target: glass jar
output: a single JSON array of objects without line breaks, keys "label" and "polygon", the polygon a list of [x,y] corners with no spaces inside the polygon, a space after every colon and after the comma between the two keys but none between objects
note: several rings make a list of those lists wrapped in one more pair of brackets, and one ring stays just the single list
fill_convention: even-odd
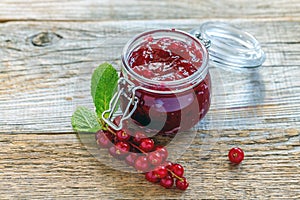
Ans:
[{"label": "glass jar", "polygon": [[[122,129],[122,123],[118,125],[111,123],[112,113],[106,119],[104,114],[111,113],[115,110],[119,100],[123,114],[121,121],[130,118],[137,124],[148,130],[164,134],[173,134],[191,128],[203,118],[209,110],[211,99],[211,81],[208,68],[209,54],[211,62],[216,66],[237,70],[242,69],[254,69],[260,66],[265,60],[265,55],[258,42],[252,35],[226,23],[220,22],[207,22],[196,28],[189,33],[173,29],[160,29],[141,33],[126,43],[122,53],[122,60],[121,77],[119,81],[119,88],[111,103],[110,109],[102,114],[103,120],[116,130]],[[212,42],[208,54],[208,48]]]},{"label": "glass jar", "polygon": [[[161,29],[142,33],[138,35],[127,43],[124,48],[122,55],[122,65],[121,74],[123,82],[119,87],[126,88],[123,95],[120,96],[121,108],[124,113],[128,105],[130,105],[128,110],[134,122],[148,130],[157,133],[168,134],[172,134],[189,129],[201,120],[209,110],[211,95],[211,84],[210,75],[208,69],[208,55],[207,48],[195,37],[182,31]],[[136,107],[130,101],[134,95]]]}]

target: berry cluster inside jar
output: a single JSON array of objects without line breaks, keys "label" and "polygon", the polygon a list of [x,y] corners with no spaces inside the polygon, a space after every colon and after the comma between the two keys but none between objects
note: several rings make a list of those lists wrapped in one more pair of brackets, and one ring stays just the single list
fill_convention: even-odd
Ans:
[{"label": "berry cluster inside jar", "polygon": [[[137,39],[129,48],[123,59],[125,71],[124,76],[134,83],[137,86],[141,86],[148,89],[152,89],[153,92],[141,89],[136,90],[135,95],[139,100],[138,105],[136,109],[131,117],[138,125],[143,126],[148,130],[164,135],[175,134],[180,131],[188,130],[200,121],[206,114],[210,105],[210,96],[211,84],[210,77],[205,61],[207,52],[197,39],[185,34],[173,30],[168,32],[158,31],[159,37],[154,32]],[[121,105],[122,111],[128,104],[128,99],[121,97]],[[175,36],[160,36],[163,34],[175,34]]]}]

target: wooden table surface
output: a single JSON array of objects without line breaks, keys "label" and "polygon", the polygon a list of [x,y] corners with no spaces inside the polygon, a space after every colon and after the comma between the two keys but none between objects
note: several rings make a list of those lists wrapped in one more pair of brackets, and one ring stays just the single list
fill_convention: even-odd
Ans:
[{"label": "wooden table surface", "polygon": [[[56,0],[36,1],[1,0],[0,5],[0,190],[0,199],[246,199],[300,199],[300,0],[251,1],[239,0],[208,0],[204,1],[190,0],[128,0],[124,1],[108,0],[97,1],[87,0],[61,1]],[[137,33],[156,28],[174,28],[188,31],[206,21],[223,21],[231,23],[252,34],[260,41],[267,58],[262,67],[254,72],[237,72],[211,67],[214,92],[212,106],[206,118],[196,126],[194,138],[186,150],[176,161],[185,167],[190,186],[187,191],[181,192],[175,189],[166,190],[159,186],[147,182],[142,175],[123,172],[111,168],[100,158],[93,156],[71,127],[70,118],[77,105],[83,105],[92,108],[92,101],[90,95],[90,79],[92,71],[101,63],[107,61],[119,69],[120,65],[120,53],[125,43]],[[245,159],[242,164],[236,167],[231,166],[227,159],[227,151],[234,146],[239,146],[245,150]]]}]

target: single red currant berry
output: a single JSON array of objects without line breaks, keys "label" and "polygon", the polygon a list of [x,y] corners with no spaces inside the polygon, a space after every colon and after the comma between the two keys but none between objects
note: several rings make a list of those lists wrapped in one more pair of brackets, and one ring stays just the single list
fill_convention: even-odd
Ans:
[{"label": "single red currant berry", "polygon": [[103,135],[104,133],[104,131],[102,130],[100,130],[96,132],[95,137],[96,142],[97,141],[99,137]]},{"label": "single red currant berry", "polygon": [[162,162],[162,158],[160,153],[156,151],[152,152],[151,151],[148,155],[148,159],[150,163],[151,164],[156,166],[161,164]]},{"label": "single red currant berry", "polygon": [[126,155],[130,150],[130,144],[126,142],[122,141],[120,141],[115,144],[116,150],[116,154],[120,155],[121,156]]},{"label": "single red currant berry", "polygon": [[106,132],[102,130],[99,130],[95,135],[96,141],[99,146],[99,147],[103,148],[107,148],[111,146],[112,144],[111,140],[112,140],[111,134]]},{"label": "single red currant berry", "polygon": [[174,179],[170,176],[168,176],[160,180],[160,185],[168,189],[171,188],[174,184]]},{"label": "single red currant berry", "polygon": [[114,157],[114,158],[118,158],[119,159],[120,158],[118,154],[116,153],[116,149],[117,150],[115,146],[111,146],[108,150],[110,155]]},{"label": "single red currant berry", "polygon": [[145,152],[149,152],[153,150],[154,146],[154,141],[152,139],[148,138],[143,138],[141,141],[140,146],[139,144],[139,148]]},{"label": "single red currant berry", "polygon": [[130,166],[134,166],[135,164],[135,160],[137,159],[138,155],[135,153],[129,153],[125,158],[125,162]]},{"label": "single red currant berry", "polygon": [[157,167],[156,167],[153,172],[158,178],[166,178],[164,177],[168,176],[169,173],[166,167],[162,165],[161,165]]},{"label": "single red currant berry", "polygon": [[177,176],[180,177],[182,177],[184,173],[184,168],[179,164],[173,164],[171,168],[172,172]]},{"label": "single red currant berry", "polygon": [[151,172],[147,172],[145,175],[146,180],[150,181],[148,182],[156,183],[160,181],[160,179],[152,172],[154,171],[149,171]]},{"label": "single red currant berry", "polygon": [[106,135],[106,136],[109,140],[113,142],[115,139],[115,135],[114,135],[108,131],[104,130],[99,130],[96,134],[96,137],[100,136],[98,135],[97,134],[100,133]]},{"label": "single red currant berry", "polygon": [[165,161],[162,165],[166,167],[167,169],[172,170],[173,163],[170,161]]},{"label": "single red currant berry", "polygon": [[147,138],[147,136],[141,132],[137,131],[135,134],[134,139],[133,137],[133,141],[137,144],[140,144],[142,139],[145,138]]},{"label": "single red currant berry", "polygon": [[176,180],[176,184],[175,182],[177,188],[181,190],[186,190],[188,188],[189,184],[186,179],[187,178],[182,177],[181,180],[179,179]]},{"label": "single red currant berry", "polygon": [[149,168],[149,163],[147,157],[145,156],[138,156],[140,157],[136,158],[134,166],[137,171],[146,172],[148,171],[150,167]]},{"label": "single red currant berry", "polygon": [[121,131],[117,131],[116,134],[116,139],[119,141],[128,141],[130,138],[131,137],[128,130],[119,130]]},{"label": "single red currant berry", "polygon": [[230,150],[228,154],[228,157],[231,162],[235,164],[237,164],[241,163],[244,158],[244,154],[243,150],[237,147],[235,147],[231,149]]},{"label": "single red currant berry", "polygon": [[162,161],[165,161],[166,160],[168,156],[168,152],[166,148],[166,147],[158,145],[158,146],[155,147],[155,151],[158,151],[160,154],[162,158]]},{"label": "single red currant berry", "polygon": [[114,143],[116,139],[115,136],[116,135],[114,135],[109,132],[105,132],[106,137],[113,143]]},{"label": "single red currant berry", "polygon": [[102,136],[98,136],[97,143],[99,146],[99,147],[103,148],[107,148],[111,146],[112,144],[112,143],[105,134],[100,135]]}]

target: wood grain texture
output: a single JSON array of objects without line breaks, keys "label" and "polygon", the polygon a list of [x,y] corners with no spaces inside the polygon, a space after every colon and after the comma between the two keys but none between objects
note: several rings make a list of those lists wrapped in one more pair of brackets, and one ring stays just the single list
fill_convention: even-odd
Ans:
[{"label": "wood grain texture", "polygon": [[86,0],[63,1],[53,0],[40,1],[38,0],[23,1],[9,0],[2,0],[0,3],[0,20],[4,21],[21,20],[38,20],[87,21],[112,20],[137,20],[160,19],[173,19],[206,18],[276,18],[283,17],[292,18],[300,16],[300,2],[297,0],[278,0],[268,1],[254,0],[250,2],[246,0],[223,0],[219,1],[209,0],[202,1],[194,0],[132,0],[123,1],[113,0],[104,0],[100,1]]},{"label": "wood grain texture", "polygon": [[[136,34],[148,29],[173,27],[187,31],[205,22],[201,20],[160,20],[158,21],[93,22],[77,23],[53,22],[49,23],[37,22],[15,22],[5,23],[0,25],[1,54],[2,58],[0,62],[0,108],[1,112],[0,121],[0,132],[21,133],[52,133],[72,132],[70,118],[76,106],[81,105],[93,108],[90,92],[90,79],[93,69],[101,63],[107,61],[113,63],[115,67],[119,69],[121,51],[126,42]],[[299,79],[300,75],[300,44],[297,36],[300,31],[300,21],[246,20],[231,20],[230,22],[255,35],[260,42],[267,55],[267,59],[262,68],[252,73],[238,73],[211,67],[211,73],[213,77],[214,97],[210,113],[205,121],[199,124],[199,129],[246,129],[250,127],[263,128],[275,128],[279,127],[300,128],[300,83]]]},{"label": "wood grain texture", "polygon": [[[71,199],[172,199],[176,198],[185,199],[271,199],[293,199],[300,199],[299,172],[300,168],[299,129],[271,130],[252,129],[251,130],[233,132],[224,130],[220,132],[212,131],[202,132],[203,136],[207,134],[213,136],[214,142],[206,140],[198,134],[184,154],[176,161],[185,166],[185,174],[190,182],[190,188],[183,193],[175,189],[167,190],[147,182],[142,175],[133,174],[119,171],[105,165],[106,160],[93,157],[79,141],[75,134],[38,135],[34,134],[0,134],[0,156],[0,199]],[[231,166],[227,160],[227,149],[236,144],[241,145],[247,154],[242,165],[238,166]]]},{"label": "wood grain texture", "polygon": [[[55,0],[33,1],[0,0],[0,187],[0,199],[300,199],[300,42],[299,38],[300,26],[300,0],[251,1],[241,0],[200,1],[194,0],[129,0],[125,1],[109,0],[94,1],[88,0],[59,1]],[[120,169],[127,170],[121,162],[115,163],[106,152],[95,149],[94,135],[85,134],[75,134],[71,127],[70,118],[77,105],[82,105],[93,108],[90,92],[90,79],[93,68],[105,61],[111,62],[119,71],[121,50],[126,42],[136,34],[146,30],[158,28],[175,28],[188,31],[208,20],[225,21],[234,24],[256,36],[267,55],[267,59],[262,68],[254,72],[235,72],[216,68],[212,65],[210,70],[213,80],[213,101],[211,109],[206,118],[190,131],[176,137],[168,147],[171,161],[181,163],[185,168],[185,175],[190,183],[189,189],[183,192],[173,189],[167,190],[147,182],[143,176],[117,170],[106,165],[113,163]],[[227,156],[228,150],[234,146],[242,147],[245,152],[245,159],[241,165],[233,166],[228,163]]]}]

